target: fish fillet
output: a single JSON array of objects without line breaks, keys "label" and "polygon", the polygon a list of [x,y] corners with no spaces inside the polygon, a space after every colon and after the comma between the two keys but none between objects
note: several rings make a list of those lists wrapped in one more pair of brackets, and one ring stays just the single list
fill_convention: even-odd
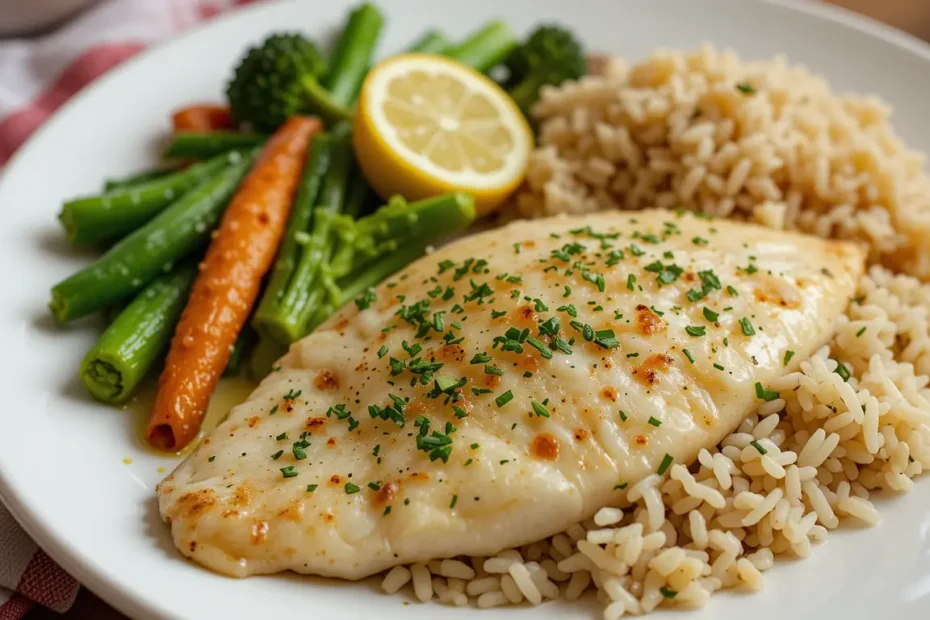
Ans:
[{"label": "fish fillet", "polygon": [[235,576],[291,571],[357,579],[401,563],[464,555],[488,555],[552,535],[624,498],[624,488],[675,463],[691,462],[702,447],[713,447],[765,399],[777,398],[765,385],[806,358],[829,339],[836,316],[844,311],[863,271],[863,253],[853,245],[687,214],[651,211],[519,222],[447,245],[409,267],[341,311],[290,350],[277,369],[158,488],[160,510],[181,553],[218,572]]}]

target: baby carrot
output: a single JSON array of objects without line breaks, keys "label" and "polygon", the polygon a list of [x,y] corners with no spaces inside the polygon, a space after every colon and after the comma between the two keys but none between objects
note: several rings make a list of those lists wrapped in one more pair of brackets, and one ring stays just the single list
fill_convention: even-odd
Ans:
[{"label": "baby carrot", "polygon": [[262,279],[272,263],[285,226],[312,137],[322,128],[317,118],[295,117],[287,121],[269,140],[257,162],[232,199],[209,247],[174,335],[159,382],[147,432],[147,440],[154,447],[164,450],[178,450],[194,439],[199,431],[210,397],[230,357],[230,352],[254,305]]},{"label": "baby carrot", "polygon": [[235,129],[235,125],[228,107],[215,104],[196,104],[179,109],[172,114],[172,126],[175,131],[197,131],[202,132]]}]

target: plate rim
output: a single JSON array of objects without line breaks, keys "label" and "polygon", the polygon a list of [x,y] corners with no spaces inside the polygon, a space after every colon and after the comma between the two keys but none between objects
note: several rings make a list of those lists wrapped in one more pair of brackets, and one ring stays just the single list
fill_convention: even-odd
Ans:
[{"label": "plate rim", "polygon": [[[84,561],[87,556],[81,553],[36,509],[20,499],[12,482],[0,466],[0,502],[35,543],[44,552],[83,587],[89,590],[109,605],[130,618],[168,618],[167,610],[150,603],[131,590]],[[299,4],[299,0],[279,0],[274,3],[262,2],[236,7],[208,21],[199,23],[179,35],[152,44],[84,88],[53,113],[17,150],[0,171],[0,188],[17,173],[21,163],[47,133],[52,133],[68,114],[96,91],[136,70],[136,66],[152,55],[201,35],[230,21],[245,19],[251,14]],[[845,8],[815,0],[751,0],[756,4],[767,5],[773,9],[802,14],[806,17],[836,23],[846,28],[883,41],[921,59],[930,67],[930,43],[901,30]],[[348,5],[352,0],[337,0]],[[701,0],[712,4],[717,0]]]}]

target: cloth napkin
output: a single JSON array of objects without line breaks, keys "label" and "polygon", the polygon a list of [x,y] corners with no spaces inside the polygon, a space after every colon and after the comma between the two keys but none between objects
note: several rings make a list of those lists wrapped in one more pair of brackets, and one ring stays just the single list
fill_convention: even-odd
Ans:
[{"label": "cloth napkin", "polygon": [[[97,3],[53,31],[35,37],[20,39],[0,39],[0,168],[8,161],[22,143],[64,103],[93,80],[145,48],[250,0],[106,0]],[[0,503],[0,620],[20,620],[34,605],[39,604],[59,612],[67,610],[75,600],[79,584],[51,560],[28,536]]]}]

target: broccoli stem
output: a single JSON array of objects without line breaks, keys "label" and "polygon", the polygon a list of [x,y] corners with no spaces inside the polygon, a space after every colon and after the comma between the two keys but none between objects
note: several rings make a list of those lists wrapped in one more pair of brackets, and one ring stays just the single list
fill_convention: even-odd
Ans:
[{"label": "broccoli stem", "polygon": [[181,131],[175,133],[164,154],[165,158],[206,159],[233,150],[253,148],[261,145],[267,140],[267,136],[261,134],[226,131],[201,132],[193,131]]},{"label": "broccoli stem", "polygon": [[268,283],[251,322],[264,336],[268,336],[268,330],[278,315],[280,303],[286,293],[297,266],[302,249],[299,239],[307,234],[311,223],[313,210],[317,202],[324,178],[329,169],[332,153],[332,144],[329,134],[320,134],[315,137],[311,146],[310,158],[304,170],[296,198],[289,217],[287,227]]},{"label": "broccoli stem", "polygon": [[545,75],[534,74],[528,76],[510,89],[508,93],[525,117],[530,118],[530,112],[534,104],[538,101],[541,88],[548,83]]},{"label": "broccoli stem", "polygon": [[446,52],[447,56],[473,68],[485,74],[503,62],[517,46],[517,39],[508,25],[500,21],[491,21],[479,30],[474,32],[461,43]]},{"label": "broccoli stem", "polygon": [[310,298],[318,284],[318,274],[320,267],[328,261],[333,249],[331,234],[333,221],[344,207],[346,193],[353,162],[352,144],[348,126],[340,125],[331,131],[332,155],[328,172],[325,178],[312,218],[312,228],[309,233],[301,236],[302,250],[287,288],[276,309],[264,323],[264,332],[282,344],[288,344],[302,337],[315,309],[310,302]]},{"label": "broccoli stem", "polygon": [[436,30],[432,30],[427,32],[407,49],[407,53],[416,53],[440,55],[445,53],[453,46],[448,39],[442,32]]},{"label": "broccoli stem", "polygon": [[329,92],[331,100],[337,105],[348,108],[353,104],[361,83],[366,74],[384,23],[384,18],[378,9],[371,4],[365,3],[352,11],[338,43],[328,72],[321,83]]}]

